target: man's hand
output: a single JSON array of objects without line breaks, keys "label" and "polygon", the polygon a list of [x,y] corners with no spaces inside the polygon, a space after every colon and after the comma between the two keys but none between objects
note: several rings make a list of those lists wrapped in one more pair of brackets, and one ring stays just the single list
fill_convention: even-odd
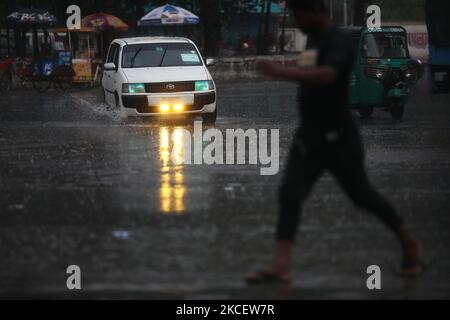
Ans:
[{"label": "man's hand", "polygon": [[286,68],[276,62],[265,60],[258,60],[256,63],[256,70],[264,75],[285,80],[318,85],[330,85],[336,82],[337,76],[337,72],[334,67],[325,65],[326,66],[302,67],[292,67]]},{"label": "man's hand", "polygon": [[280,76],[279,75],[283,68],[282,67],[279,63],[271,61],[265,60],[257,60],[256,63],[256,70],[261,73],[267,76],[274,77]]}]

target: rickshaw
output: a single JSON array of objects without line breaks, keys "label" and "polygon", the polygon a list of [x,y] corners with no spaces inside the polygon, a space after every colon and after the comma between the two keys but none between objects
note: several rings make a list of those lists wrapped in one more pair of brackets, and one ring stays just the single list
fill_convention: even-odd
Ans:
[{"label": "rickshaw", "polygon": [[416,84],[422,75],[422,68],[420,60],[414,60],[410,58],[407,42],[407,34],[405,28],[398,26],[384,26],[376,29],[369,29],[365,27],[349,27],[343,29],[351,33],[356,59],[349,85],[349,104],[359,112],[362,118],[366,118],[371,116],[375,108],[382,108],[386,111],[391,113],[392,118],[396,121],[402,120],[411,87]]},{"label": "rickshaw", "polygon": [[100,75],[99,69],[103,62],[101,58],[101,50],[99,42],[99,33],[92,28],[85,28],[73,30],[62,28],[52,30],[54,37],[54,46],[56,50],[65,53],[60,58],[61,62],[71,66],[73,72],[72,83],[92,85],[97,82]]}]

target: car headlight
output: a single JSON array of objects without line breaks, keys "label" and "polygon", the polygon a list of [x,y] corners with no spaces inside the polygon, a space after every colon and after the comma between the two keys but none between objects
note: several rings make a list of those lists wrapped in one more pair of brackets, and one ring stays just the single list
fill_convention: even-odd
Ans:
[{"label": "car headlight", "polygon": [[145,85],[142,83],[135,83],[133,84],[123,84],[122,87],[122,93],[133,93],[131,94],[138,93],[144,93],[146,92]]},{"label": "car headlight", "polygon": [[196,81],[195,84],[195,91],[205,91],[212,90],[214,89],[214,85],[213,81],[209,80],[211,81]]}]

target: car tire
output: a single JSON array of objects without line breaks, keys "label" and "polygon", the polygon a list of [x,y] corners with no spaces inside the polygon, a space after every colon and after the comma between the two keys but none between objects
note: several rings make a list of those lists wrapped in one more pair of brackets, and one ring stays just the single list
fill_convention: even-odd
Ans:
[{"label": "car tire", "polygon": [[106,92],[104,88],[102,88],[102,93],[101,98],[103,103],[107,105],[106,94]]},{"label": "car tire", "polygon": [[362,107],[362,106],[358,108],[358,112],[361,118],[363,119],[367,119],[371,117],[374,111],[374,108],[371,106],[366,106]]},{"label": "car tire", "polygon": [[211,113],[207,113],[203,114],[202,115],[203,122],[207,124],[214,124],[216,122],[217,116],[217,106],[215,110],[215,111]]}]

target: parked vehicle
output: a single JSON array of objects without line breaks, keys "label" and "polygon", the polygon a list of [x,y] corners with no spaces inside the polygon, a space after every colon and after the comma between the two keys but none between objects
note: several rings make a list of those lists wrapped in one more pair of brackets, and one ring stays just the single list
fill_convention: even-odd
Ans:
[{"label": "parked vehicle", "polygon": [[411,59],[408,50],[406,30],[402,27],[396,26],[384,26],[378,29],[371,29],[360,27],[343,28],[351,33],[353,41],[356,59],[349,86],[349,102],[351,107],[356,108],[362,117],[367,117],[371,116],[375,108],[379,107],[391,113],[392,118],[398,121],[402,119],[411,88],[420,78],[422,74],[421,61]]},{"label": "parked vehicle", "polygon": [[204,62],[195,44],[191,41],[185,38],[153,37],[136,38],[116,39],[111,43],[106,61],[102,83],[104,96],[107,103],[121,109],[122,113],[128,116],[162,116],[169,117],[178,116],[201,115],[206,123],[215,123],[217,114],[215,84],[207,68],[215,62],[212,58]]},{"label": "parked vehicle", "polygon": [[430,93],[450,93],[450,2],[447,0],[437,0],[429,1],[426,2],[426,19],[428,32],[429,46],[428,76]]}]

